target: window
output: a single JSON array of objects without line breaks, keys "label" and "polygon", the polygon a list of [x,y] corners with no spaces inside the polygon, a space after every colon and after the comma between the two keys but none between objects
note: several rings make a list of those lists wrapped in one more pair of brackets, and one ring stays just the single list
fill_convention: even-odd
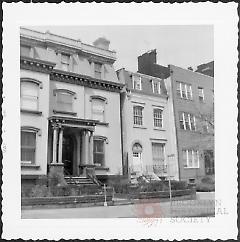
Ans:
[{"label": "window", "polygon": [[177,96],[178,96],[183,99],[193,100],[192,99],[192,88],[190,84],[186,84],[181,82],[177,82],[176,85],[177,92]]},{"label": "window", "polygon": [[163,127],[163,121],[162,112],[164,112],[160,109],[155,109],[153,110],[154,122],[154,127],[161,128]]},{"label": "window", "polygon": [[66,54],[63,54],[62,52],[61,57],[61,64],[62,70],[66,71],[70,71],[70,55]]},{"label": "window", "polygon": [[161,87],[160,89],[161,85],[160,87],[160,81],[153,80],[152,83],[152,85],[153,93],[160,94],[161,92]]},{"label": "window", "polygon": [[198,89],[199,101],[202,102],[204,101],[204,89],[200,87],[198,87]]},{"label": "window", "polygon": [[133,107],[134,125],[139,125],[139,126],[143,125],[143,107],[139,106],[135,106]]},{"label": "window", "polygon": [[72,92],[68,90],[57,89],[59,90],[54,90],[54,94],[56,97],[56,107],[57,111],[69,112],[73,112],[73,100],[75,93]]},{"label": "window", "polygon": [[100,63],[94,63],[94,74],[95,78],[100,79],[102,79],[102,64]]},{"label": "window", "polygon": [[26,110],[31,110],[36,111],[38,110],[39,94],[39,84],[32,81],[21,81],[21,109]]},{"label": "window", "polygon": [[157,174],[162,173],[166,171],[165,162],[165,144],[161,143],[152,143],[152,148],[153,166],[153,171]]},{"label": "window", "polygon": [[190,114],[189,113],[190,123],[191,130],[196,131],[196,120],[194,115]]},{"label": "window", "polygon": [[27,57],[31,57],[31,47],[30,46],[22,45],[20,47],[20,55],[23,56]]},{"label": "window", "polygon": [[104,147],[105,141],[102,139],[94,138],[93,149],[93,154],[94,164],[97,166],[104,166],[105,160],[105,156]]},{"label": "window", "polygon": [[180,127],[180,129],[196,131],[196,120],[194,115],[189,113],[183,112],[182,111],[179,115]]},{"label": "window", "polygon": [[106,100],[102,98],[92,98],[92,119],[97,120],[99,120],[101,122],[105,122],[105,106]]},{"label": "window", "polygon": [[25,131],[21,131],[21,162],[24,163],[31,164],[35,164],[36,143],[36,132]]},{"label": "window", "polygon": [[188,149],[184,149],[183,152],[183,160],[184,168],[199,168],[199,152],[198,150]]},{"label": "window", "polygon": [[141,79],[141,77],[139,76],[134,76],[133,74],[132,79],[133,85],[133,89],[140,90],[142,90]]}]

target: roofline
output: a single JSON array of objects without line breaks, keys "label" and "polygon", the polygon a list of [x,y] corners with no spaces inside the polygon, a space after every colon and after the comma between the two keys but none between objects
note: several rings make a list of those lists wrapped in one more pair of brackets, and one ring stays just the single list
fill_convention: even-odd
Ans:
[{"label": "roofline", "polygon": [[185,71],[186,71],[197,74],[198,75],[200,75],[214,79],[214,77],[212,77],[208,75],[207,75],[197,72],[186,69],[172,64],[167,65],[171,68],[171,66],[179,68]]}]

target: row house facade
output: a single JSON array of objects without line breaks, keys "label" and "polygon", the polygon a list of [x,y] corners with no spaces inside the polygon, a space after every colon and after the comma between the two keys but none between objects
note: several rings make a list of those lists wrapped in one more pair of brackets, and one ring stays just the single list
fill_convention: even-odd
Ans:
[{"label": "row house facade", "polygon": [[64,173],[65,176],[84,176],[93,173],[100,177],[122,174],[121,127],[120,120],[120,92],[123,86],[119,81],[113,66],[116,59],[116,53],[109,50],[109,41],[104,38],[99,38],[91,45],[85,44],[80,41],[56,35],[49,32],[43,33],[24,28],[20,28],[20,63],[21,101],[21,167],[22,181],[31,181],[42,175],[46,175],[51,170]]},{"label": "row house facade", "polygon": [[138,71],[152,76],[164,78],[169,95],[170,105],[172,105],[174,120],[174,127],[176,131],[176,141],[178,154],[176,157],[178,161],[179,180],[185,180],[190,183],[195,183],[197,179],[200,179],[207,175],[215,175],[214,166],[214,101],[213,97],[214,93],[214,80],[211,76],[178,67],[173,65],[166,67],[156,64],[156,50],[153,50],[138,57]]},{"label": "row house facade", "polygon": [[140,177],[149,180],[156,180],[169,178],[178,180],[178,165],[175,158],[177,154],[176,139],[175,130],[171,128],[174,126],[173,113],[169,100],[168,93],[166,89],[165,81],[162,79],[147,75],[131,72],[124,69],[117,70],[119,81],[124,84],[125,88],[121,95],[122,130],[123,141],[123,163],[127,170],[132,182]]}]

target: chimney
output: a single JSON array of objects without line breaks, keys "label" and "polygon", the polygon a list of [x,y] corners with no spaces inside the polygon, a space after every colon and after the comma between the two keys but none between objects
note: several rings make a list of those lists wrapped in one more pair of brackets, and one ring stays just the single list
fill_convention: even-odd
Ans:
[{"label": "chimney", "polygon": [[103,49],[109,50],[109,47],[110,41],[103,37],[101,37],[99,38],[93,42],[93,45],[96,47]]}]

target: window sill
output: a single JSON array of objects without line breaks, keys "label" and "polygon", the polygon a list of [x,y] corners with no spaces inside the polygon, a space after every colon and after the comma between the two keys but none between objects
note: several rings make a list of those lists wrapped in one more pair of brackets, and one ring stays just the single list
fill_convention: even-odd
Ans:
[{"label": "window sill", "polygon": [[145,126],[141,126],[135,125],[132,127],[134,128],[147,129]]},{"label": "window sill", "polygon": [[56,114],[64,114],[74,116],[76,116],[78,114],[75,112],[61,111],[59,110],[53,110],[53,113]]},{"label": "window sill", "polygon": [[193,102],[195,100],[191,99],[183,98],[179,96],[178,95],[178,99],[186,101]]},{"label": "window sill", "polygon": [[161,131],[166,131],[166,129],[154,127],[154,130]]},{"label": "window sill", "polygon": [[39,169],[40,167],[40,165],[30,164],[21,163],[21,168],[26,168]]},{"label": "window sill", "polygon": [[107,167],[96,166],[95,169],[98,170],[102,170],[109,171],[109,168]]},{"label": "window sill", "polygon": [[190,130],[182,129],[180,128],[181,131],[194,133],[198,134],[199,132],[196,130]]},{"label": "window sill", "polygon": [[42,114],[42,112],[34,110],[21,109],[22,114],[23,113],[27,113],[41,116]]},{"label": "window sill", "polygon": [[184,167],[184,169],[199,169],[199,167]]},{"label": "window sill", "polygon": [[97,125],[104,126],[109,126],[109,123],[104,122],[100,122],[98,123],[97,124]]}]

